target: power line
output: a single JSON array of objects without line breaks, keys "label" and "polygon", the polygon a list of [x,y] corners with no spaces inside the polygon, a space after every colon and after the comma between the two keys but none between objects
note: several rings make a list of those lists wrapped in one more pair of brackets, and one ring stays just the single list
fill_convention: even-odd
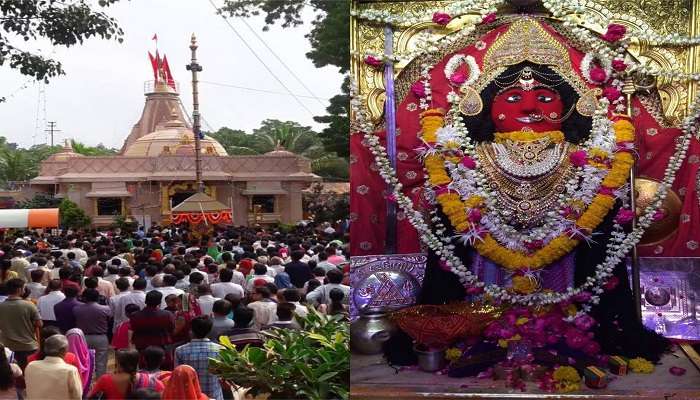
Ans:
[{"label": "power line", "polygon": [[[228,87],[244,90],[265,93],[283,95],[287,96],[291,94],[288,93],[270,90],[252,88],[235,85],[231,84],[215,82],[207,81],[200,81],[200,83],[208,84],[217,86]],[[327,100],[329,99],[319,98],[321,97],[303,95],[297,94],[293,94],[294,96],[302,98],[307,98],[320,100]]]},{"label": "power line", "polygon": [[[255,57],[265,68],[274,78],[290,95],[294,97],[295,101],[303,108],[312,116],[314,116],[314,113],[293,93],[291,91],[284,83],[269,67],[258,55],[231,23],[222,13],[220,14],[226,23],[230,28],[243,43],[252,53]],[[219,9],[216,5],[213,0],[209,0],[210,3],[218,13]]]},{"label": "power line", "polygon": [[60,132],[60,130],[54,128],[56,127],[56,121],[49,121],[48,123],[49,127],[44,131],[48,133],[49,133],[50,137],[51,147],[55,146],[54,145],[54,133],[56,132]]},{"label": "power line", "polygon": [[282,65],[297,81],[307,92],[323,106],[326,106],[306,85],[287,65],[276,53],[256,31],[252,28],[244,18],[239,18],[254,35]]}]

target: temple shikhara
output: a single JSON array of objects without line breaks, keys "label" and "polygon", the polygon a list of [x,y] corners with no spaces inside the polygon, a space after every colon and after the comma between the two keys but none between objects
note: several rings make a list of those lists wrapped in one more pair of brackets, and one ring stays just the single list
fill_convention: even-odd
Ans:
[{"label": "temple shikhara", "polygon": [[[144,84],[145,103],[142,114],[126,138],[119,154],[112,156],[85,156],[75,153],[67,140],[63,150],[51,156],[41,164],[39,176],[31,180],[29,191],[52,194],[59,198],[68,198],[85,210],[96,226],[113,224],[115,215],[121,214],[147,225],[152,222],[167,223],[171,221],[171,210],[198,191],[195,182],[195,147],[192,126],[179,98],[179,86],[172,78],[166,58],[151,57],[155,79]],[[237,225],[246,225],[250,223],[294,223],[302,219],[302,190],[321,178],[311,172],[311,161],[280,148],[263,155],[247,156],[229,156],[221,144],[209,136],[201,138],[202,178],[206,194],[232,210],[232,222]]]}]

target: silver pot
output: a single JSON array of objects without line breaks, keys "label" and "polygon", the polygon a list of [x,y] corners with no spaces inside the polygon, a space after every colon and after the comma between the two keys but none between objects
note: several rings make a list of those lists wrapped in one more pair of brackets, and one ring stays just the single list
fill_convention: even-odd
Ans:
[{"label": "silver pot", "polygon": [[446,366],[445,349],[428,349],[421,346],[415,345],[413,349],[417,356],[418,365],[421,370],[427,372],[433,372],[441,370]]},{"label": "silver pot", "polygon": [[368,355],[381,353],[383,344],[393,335],[397,332],[398,328],[390,319],[385,310],[376,308],[366,308],[361,311],[359,318],[350,325],[351,346],[354,352]]}]

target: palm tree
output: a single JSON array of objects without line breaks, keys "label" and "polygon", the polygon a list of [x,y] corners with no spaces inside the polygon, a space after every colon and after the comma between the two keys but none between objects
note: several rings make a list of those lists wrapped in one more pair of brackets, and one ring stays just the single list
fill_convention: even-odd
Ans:
[{"label": "palm tree", "polygon": [[35,176],[35,167],[23,149],[14,150],[8,148],[0,149],[0,183],[5,187],[9,181],[25,181],[30,179]]}]

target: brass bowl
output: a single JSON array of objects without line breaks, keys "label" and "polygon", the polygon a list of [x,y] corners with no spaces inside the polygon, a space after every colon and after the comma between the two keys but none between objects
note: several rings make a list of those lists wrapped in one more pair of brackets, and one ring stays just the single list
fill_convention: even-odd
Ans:
[{"label": "brass bowl", "polygon": [[[677,193],[670,189],[660,209],[664,214],[663,218],[654,222],[648,227],[639,243],[640,246],[647,246],[654,245],[667,239],[673,235],[678,229],[682,207],[682,202]],[[653,198],[660,184],[660,181],[647,177],[635,178],[636,206],[636,215],[640,216]]]}]

